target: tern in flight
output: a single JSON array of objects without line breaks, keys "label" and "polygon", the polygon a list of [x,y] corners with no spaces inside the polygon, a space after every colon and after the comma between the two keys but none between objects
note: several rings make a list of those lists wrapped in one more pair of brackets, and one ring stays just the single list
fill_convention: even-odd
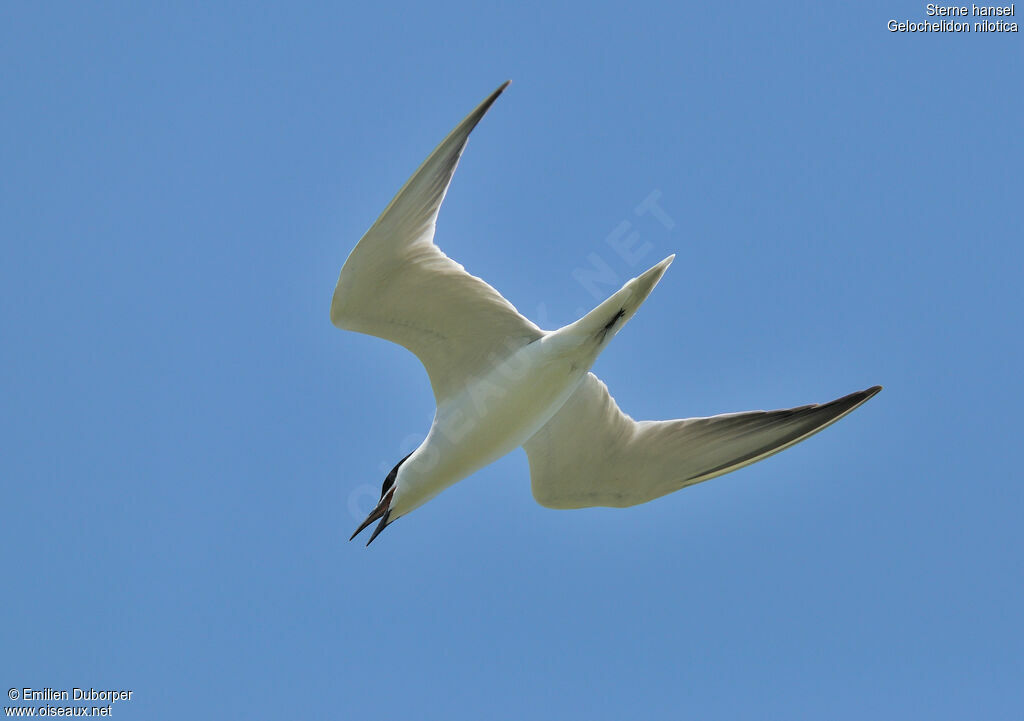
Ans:
[{"label": "tern in flight", "polygon": [[630,281],[581,319],[555,331],[544,331],[522,315],[492,287],[446,256],[433,241],[438,212],[470,133],[507,86],[507,81],[458,124],[414,173],[351,252],[341,271],[329,314],[335,326],[391,340],[413,352],[426,368],[438,408],[424,442],[395,466],[384,480],[379,502],[351,538],[379,519],[367,545],[389,524],[412,511],[452,485],[522,445],[528,455],[533,495],[542,506],[559,509],[599,506],[624,507],[639,504],[754,463],[798,443],[845,416],[880,391],[880,385],[825,403],[772,411],[756,411],[668,421],[635,421],[619,409],[604,383],[589,371],[595,360],[646,299],[672,262],[672,255]]}]

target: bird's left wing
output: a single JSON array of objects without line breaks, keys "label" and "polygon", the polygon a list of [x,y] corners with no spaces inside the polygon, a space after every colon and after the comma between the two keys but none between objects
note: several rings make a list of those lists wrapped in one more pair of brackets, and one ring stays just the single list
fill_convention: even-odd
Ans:
[{"label": "bird's left wing", "polygon": [[433,242],[437,214],[471,131],[506,87],[507,81],[486,99],[449,134],[415,172],[352,251],[342,268],[331,306],[331,321],[338,327],[392,340],[416,354],[426,368],[438,404],[457,392],[472,378],[483,374],[516,349],[539,338],[544,333],[486,282],[466,272],[462,266],[446,256]]},{"label": "bird's left wing", "polygon": [[603,382],[589,372],[571,397],[547,424],[523,445],[529,457],[533,495],[540,505],[562,509],[598,506],[625,507],[643,503],[688,486],[736,470],[788,448],[842,418],[881,390],[879,385],[826,403],[772,411],[755,411],[670,421],[635,421],[620,410]]}]

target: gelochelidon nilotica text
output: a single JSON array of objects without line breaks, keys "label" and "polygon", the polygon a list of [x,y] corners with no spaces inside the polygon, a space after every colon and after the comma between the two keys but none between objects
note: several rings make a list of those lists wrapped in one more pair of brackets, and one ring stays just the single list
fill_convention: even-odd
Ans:
[{"label": "gelochelidon nilotica text", "polygon": [[438,409],[424,442],[395,466],[384,481],[379,502],[351,538],[379,519],[368,544],[390,523],[425,503],[443,490],[522,445],[528,455],[534,498],[542,505],[557,509],[636,505],[754,463],[809,437],[857,408],[880,390],[878,385],[823,404],[668,421],[635,421],[620,410],[602,381],[588,371],[600,353],[646,299],[672,262],[672,255],[629,282],[578,321],[552,332],[539,329],[493,288],[449,258],[432,242],[438,212],[470,133],[506,87],[507,81],[458,124],[414,173],[352,251],[341,270],[329,314],[335,326],[392,340],[415,353],[427,369]]}]

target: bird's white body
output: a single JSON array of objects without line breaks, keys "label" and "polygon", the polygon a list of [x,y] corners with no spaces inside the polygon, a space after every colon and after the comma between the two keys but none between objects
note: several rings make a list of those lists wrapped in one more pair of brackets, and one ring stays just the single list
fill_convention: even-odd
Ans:
[{"label": "bird's white body", "polygon": [[519,447],[549,420],[576,388],[589,368],[587,344],[553,332],[518,350],[510,357],[500,361],[489,373],[470,382],[462,392],[439,405],[426,439],[401,466],[391,507],[394,516],[400,516],[420,506],[443,490]]},{"label": "bird's white body", "polygon": [[675,256],[670,256],[631,281],[577,322],[555,331],[543,331],[518,312],[498,291],[446,256],[433,242],[437,214],[470,133],[504,88],[507,82],[465,118],[421,165],[357,245],[343,266],[331,305],[331,321],[340,328],[371,334],[403,345],[418,356],[429,374],[437,405],[434,421],[423,443],[392,470],[384,484],[379,504],[355,533],[380,518],[371,540],[391,521],[414,510],[450,486],[522,445],[530,460],[533,494],[540,504],[554,508],[635,505],[750,464],[801,441],[846,415],[880,390],[877,386],[822,405],[667,421],[636,421],[620,411],[601,380],[588,371],[598,356],[647,298]]},{"label": "bird's white body", "polygon": [[579,321],[555,331],[543,333],[539,338],[504,357],[495,356],[493,366],[477,377],[469,380],[461,391],[439,403],[432,426],[425,440],[401,466],[391,507],[393,516],[397,517],[417,508],[443,490],[522,445],[552,418],[575,391],[602,350],[645,300],[674,259],[674,254],[626,285]]}]

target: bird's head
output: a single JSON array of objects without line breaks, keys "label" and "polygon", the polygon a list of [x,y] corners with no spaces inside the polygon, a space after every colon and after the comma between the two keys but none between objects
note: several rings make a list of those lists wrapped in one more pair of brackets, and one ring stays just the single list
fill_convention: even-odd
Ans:
[{"label": "bird's head", "polygon": [[413,454],[409,454],[398,462],[386,477],[382,485],[381,496],[377,505],[364,521],[350,537],[350,542],[354,538],[375,520],[380,519],[379,523],[373,532],[366,545],[368,546],[380,533],[386,527],[390,524],[391,506],[398,482],[399,468]]}]

